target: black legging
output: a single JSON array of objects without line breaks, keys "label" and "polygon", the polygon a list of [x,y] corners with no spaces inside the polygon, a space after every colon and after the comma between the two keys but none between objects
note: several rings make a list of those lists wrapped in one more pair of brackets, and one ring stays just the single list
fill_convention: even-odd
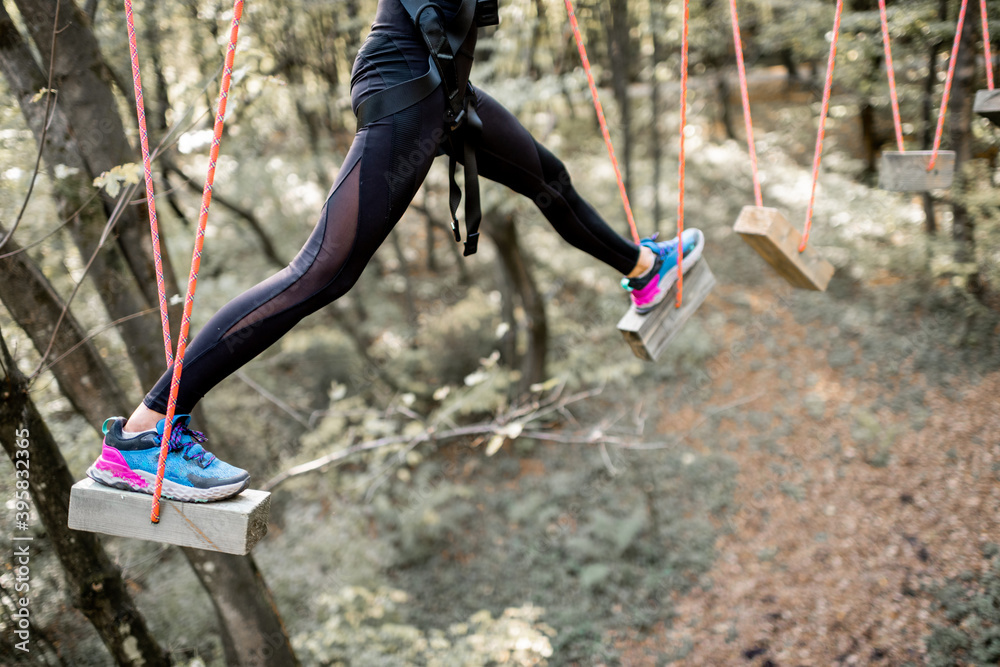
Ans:
[{"label": "black legging", "polygon": [[[235,298],[217,312],[192,341],[186,353],[177,406],[178,413],[187,413],[214,386],[273,344],[302,319],[347,293],[406,209],[426,175],[435,156],[450,149],[442,124],[446,100],[441,87],[419,104],[372,123],[358,131],[320,215],[319,221],[302,250],[286,268]],[[532,199],[563,239],[626,275],[635,267],[639,248],[613,231],[574,189],[563,163],[536,141],[508,110],[477,88],[477,110],[484,128],[475,149],[480,174]],[[354,111],[366,97],[393,84],[427,72],[428,53],[398,0],[380,0],[375,23],[355,62],[352,77],[352,104]],[[146,407],[165,414],[172,371],[168,369],[145,398]],[[475,28],[462,50],[470,55],[475,43]],[[470,56],[461,62],[462,75],[469,76]]]}]

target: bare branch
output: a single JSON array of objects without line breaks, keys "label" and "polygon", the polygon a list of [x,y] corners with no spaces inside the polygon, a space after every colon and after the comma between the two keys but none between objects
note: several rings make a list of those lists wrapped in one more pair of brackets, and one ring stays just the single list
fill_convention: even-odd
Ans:
[{"label": "bare branch", "polygon": [[[0,254],[0,259],[5,259],[39,245],[69,224],[98,196],[99,191],[95,190],[91,197],[84,202],[80,207],[69,216],[63,220],[53,229],[37,240],[30,243],[16,250],[4,254]],[[13,230],[11,231],[0,245],[1,248],[8,242]]]},{"label": "bare branch", "polygon": [[308,420],[300,413],[245,374],[242,370],[237,370],[234,375],[257,392],[264,398],[275,405],[302,425],[309,428],[310,424]]},{"label": "bare branch", "polygon": [[[506,434],[509,424],[519,421],[523,424],[530,423],[559,410],[570,404],[600,394],[604,385],[598,388],[573,394],[559,400],[548,399],[531,403],[534,409],[519,408],[509,413],[501,414],[489,421],[438,431],[437,425],[432,425],[416,436],[392,435],[356,444],[293,467],[271,478],[261,488],[269,492],[289,478],[315,471],[345,460],[358,453],[406,443],[402,456],[424,442],[434,442],[474,435],[480,436]],[[572,436],[564,439],[546,431],[522,432],[522,436],[536,439],[589,444],[599,441],[599,436],[603,435],[603,429],[598,428],[584,439]],[[558,396],[562,390],[561,385],[552,394]],[[612,439],[617,445],[621,439]],[[384,468],[379,474],[384,474]]]},{"label": "bare branch", "polygon": [[[247,223],[260,244],[264,254],[272,264],[283,268],[287,263],[278,254],[270,237],[264,229],[261,223],[252,211],[241,206],[217,192],[213,192],[213,203],[217,202],[221,206],[229,210]],[[200,195],[202,191],[202,186],[184,172],[176,163],[164,156],[161,160],[166,171],[171,172],[179,176],[190,189]]]},{"label": "bare branch", "polygon": [[97,244],[84,268],[83,272],[65,303],[61,313],[53,329],[52,335],[35,371],[29,377],[29,381],[33,383],[45,366],[45,362],[53,347],[57,333],[73,300],[77,294],[96,257],[109,237],[110,233],[120,217],[124,209],[124,202],[128,201],[137,188],[137,185],[131,185],[119,198],[115,208],[107,223]]},{"label": "bare branch", "polygon": [[39,368],[38,373],[44,372],[50,369],[77,349],[101,333],[118,325],[132,319],[154,313],[158,311],[158,307],[152,307],[125,317],[119,318],[100,327],[85,337],[47,364]]},{"label": "bare branch", "polygon": [[45,92],[46,100],[45,122],[42,127],[33,173],[27,192],[17,217],[8,232],[0,242],[0,250],[5,246],[19,226],[32,195],[40,170],[48,128],[52,120],[55,107],[55,98],[57,94],[52,87],[53,82],[59,15],[61,2],[57,0],[53,25],[53,34],[50,53],[48,76]]}]

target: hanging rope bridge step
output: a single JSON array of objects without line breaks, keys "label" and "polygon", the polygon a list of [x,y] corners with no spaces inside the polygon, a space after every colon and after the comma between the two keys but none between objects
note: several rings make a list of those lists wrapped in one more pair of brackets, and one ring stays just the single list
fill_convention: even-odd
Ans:
[{"label": "hanging rope bridge step", "polygon": [[777,209],[757,206],[746,206],[741,210],[733,229],[783,277],[794,287],[819,291],[825,291],[834,271],[834,267],[808,246],[800,253],[801,234]]},{"label": "hanging rope bridge step", "polygon": [[880,166],[879,187],[885,190],[905,192],[928,192],[933,190],[950,188],[954,177],[955,155],[954,151],[937,151],[937,159],[933,168],[928,170],[934,151],[908,151],[904,152],[892,151],[883,152]]},{"label": "hanging rope bridge step", "polygon": [[974,112],[988,119],[995,125],[1000,126],[1000,90],[979,90],[976,94],[973,108]]},{"label": "hanging rope bridge step", "polygon": [[684,276],[684,299],[681,308],[674,307],[676,283],[659,306],[647,314],[638,314],[632,306],[617,325],[633,352],[638,358],[648,361],[656,361],[685,323],[709,295],[716,283],[715,277],[703,257],[693,265]]},{"label": "hanging rope bridge step", "polygon": [[270,493],[257,490],[247,490],[231,499],[208,503],[188,503],[162,499],[160,522],[155,524],[149,521],[149,495],[112,488],[88,478],[75,484],[71,490],[68,525],[72,529],[146,540],[239,555],[246,555],[266,535],[270,506]]}]

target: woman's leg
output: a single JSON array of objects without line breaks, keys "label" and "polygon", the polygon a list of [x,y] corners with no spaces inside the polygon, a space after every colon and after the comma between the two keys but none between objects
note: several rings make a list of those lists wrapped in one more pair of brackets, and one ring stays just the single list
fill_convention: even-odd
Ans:
[{"label": "woman's leg", "polygon": [[652,266],[653,254],[647,247],[645,256],[640,257],[640,247],[616,233],[577,192],[563,163],[535,140],[513,115],[492,97],[477,88],[477,112],[482,120],[483,131],[476,143],[477,166],[480,174],[532,199],[555,229],[566,241],[626,275]]},{"label": "woman's leg", "polygon": [[[439,91],[417,105],[364,127],[356,136],[310,238],[294,260],[284,270],[241,294],[218,311],[194,338],[186,353],[176,411],[185,414],[215,385],[276,342],[300,320],[345,294],[354,285],[369,261],[403,213],[428,172],[443,137],[441,126],[444,103],[443,94]],[[166,412],[171,376],[169,369],[151,390],[126,426],[129,431],[148,430]],[[356,69],[363,75],[355,88],[355,106],[367,94],[386,86],[385,67],[373,65],[362,59]],[[392,78],[409,78],[409,70],[396,72]],[[389,43],[383,55],[391,56]]]}]

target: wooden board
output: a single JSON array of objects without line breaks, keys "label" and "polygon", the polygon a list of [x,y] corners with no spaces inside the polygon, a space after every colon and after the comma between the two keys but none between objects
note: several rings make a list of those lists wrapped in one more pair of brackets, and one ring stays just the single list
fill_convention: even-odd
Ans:
[{"label": "wooden board", "polygon": [[885,190],[911,192],[927,192],[933,190],[950,188],[954,177],[955,155],[954,151],[940,151],[933,170],[927,170],[933,151],[909,151],[903,152],[887,151],[882,153],[879,178],[879,187]]},{"label": "wooden board", "polygon": [[974,112],[986,118],[996,125],[1000,125],[1000,90],[979,90],[976,94],[974,104]]},{"label": "wooden board", "polygon": [[159,524],[150,522],[152,495],[115,489],[86,478],[72,486],[68,522],[72,529],[134,538],[241,555],[247,554],[266,533],[270,506],[270,493],[257,490],[247,490],[231,499],[208,503],[187,503],[163,499],[161,503]]},{"label": "wooden board", "polygon": [[643,360],[654,361],[659,357],[684,324],[704,301],[716,283],[715,278],[703,257],[683,277],[683,300],[681,309],[675,308],[676,294],[676,283],[670,290],[662,303],[649,313],[643,315],[636,312],[634,307],[630,307],[617,325],[635,355]]},{"label": "wooden board", "polygon": [[810,247],[800,253],[798,249],[802,237],[800,233],[777,209],[765,207],[745,206],[738,217],[733,229],[753,248],[781,275],[795,287],[820,291],[825,291],[834,271],[834,267]]}]

